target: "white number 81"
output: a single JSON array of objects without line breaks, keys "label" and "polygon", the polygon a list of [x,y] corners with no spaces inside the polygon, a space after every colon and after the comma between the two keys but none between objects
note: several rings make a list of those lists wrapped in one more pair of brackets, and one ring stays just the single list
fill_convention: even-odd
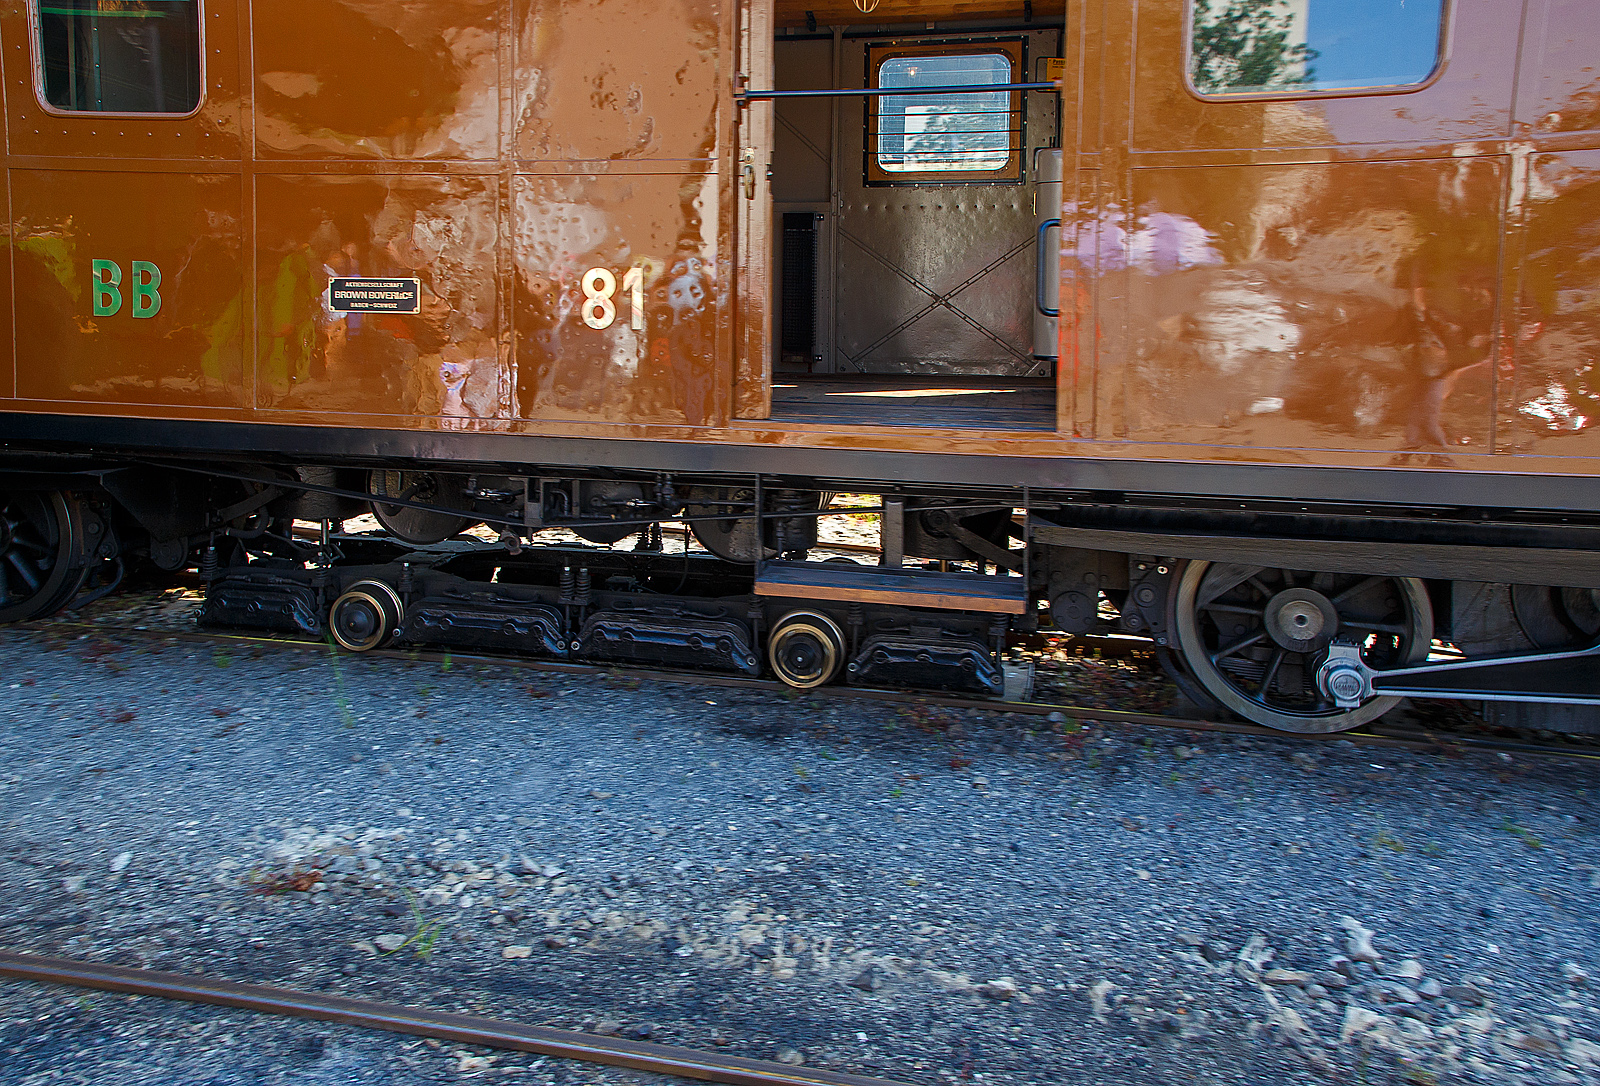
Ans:
[{"label": "white number 81", "polygon": [[[591,268],[583,274],[580,282],[585,298],[581,310],[582,319],[589,328],[601,330],[611,327],[617,315],[616,307],[612,299],[617,289],[617,280],[612,272],[604,268]],[[623,286],[630,291],[631,313],[631,327],[637,331],[645,328],[643,297],[643,268],[633,267],[624,274]]]}]

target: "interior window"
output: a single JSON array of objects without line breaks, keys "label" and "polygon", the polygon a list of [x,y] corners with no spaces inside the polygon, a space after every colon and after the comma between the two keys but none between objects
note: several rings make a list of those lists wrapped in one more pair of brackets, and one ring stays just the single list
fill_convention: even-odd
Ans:
[{"label": "interior window", "polygon": [[1189,34],[1189,74],[1194,90],[1207,95],[1275,95],[1391,89],[1425,83],[1437,66],[1441,52],[1444,0],[1192,0]]},{"label": "interior window", "polygon": [[189,115],[198,107],[201,93],[200,0],[38,0],[37,19],[44,99],[51,107],[68,111]]},{"label": "interior window", "polygon": [[[1020,178],[1021,111],[1018,93],[1001,90],[879,96],[869,101],[869,130],[873,151],[868,157],[868,180],[880,182],[909,181],[1012,180]],[[1020,63],[1020,43],[1003,43],[976,49],[870,47],[869,58],[874,87],[889,89],[1001,86],[1014,82]]]}]

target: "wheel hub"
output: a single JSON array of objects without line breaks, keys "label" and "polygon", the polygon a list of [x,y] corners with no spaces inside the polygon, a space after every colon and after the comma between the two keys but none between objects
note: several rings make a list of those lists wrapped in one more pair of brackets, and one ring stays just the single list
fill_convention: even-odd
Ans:
[{"label": "wheel hub", "polygon": [[341,631],[352,641],[361,641],[369,638],[378,625],[378,617],[372,605],[365,601],[345,606],[339,613],[339,623]]},{"label": "wheel hub", "polygon": [[1356,708],[1372,693],[1369,672],[1361,659],[1359,648],[1347,643],[1332,646],[1317,672],[1317,682],[1323,693],[1334,699],[1336,705],[1342,709]]},{"label": "wheel hub", "polygon": [[809,676],[820,672],[825,652],[824,648],[815,634],[808,632],[797,634],[785,640],[781,654],[785,668],[789,673],[799,676]]},{"label": "wheel hub", "polygon": [[1338,613],[1332,602],[1320,593],[1309,589],[1294,588],[1280,592],[1269,601],[1264,612],[1265,626],[1273,641],[1284,649],[1302,653],[1314,652],[1328,644],[1337,631],[1339,623]]},{"label": "wheel hub", "polygon": [[393,639],[404,616],[404,603],[394,589],[383,581],[369,580],[355,583],[334,601],[329,613],[329,629],[336,641],[348,651],[363,652],[383,646]]},{"label": "wheel hub", "polygon": [[778,678],[791,687],[807,689],[825,684],[837,675],[843,662],[844,638],[836,622],[824,614],[816,612],[792,612],[776,625],[769,640],[769,661]]},{"label": "wheel hub", "polygon": [[[1368,671],[1418,663],[1426,658],[1435,625],[1427,587],[1420,579],[1188,562],[1179,567],[1171,598],[1171,625],[1181,657],[1180,686],[1191,680],[1204,697],[1250,721],[1287,732],[1322,734],[1347,730],[1378,718],[1402,700],[1394,695],[1375,696],[1361,685]],[[1240,617],[1255,616],[1253,628]]]}]

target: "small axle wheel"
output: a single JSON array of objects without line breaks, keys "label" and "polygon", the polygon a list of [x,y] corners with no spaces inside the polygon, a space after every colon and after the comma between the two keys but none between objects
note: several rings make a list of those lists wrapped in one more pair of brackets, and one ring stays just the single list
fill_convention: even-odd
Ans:
[{"label": "small axle wheel", "polygon": [[386,645],[393,637],[403,616],[403,604],[395,590],[381,581],[365,580],[353,585],[334,601],[329,614],[329,629],[338,644],[349,651],[364,652]]},{"label": "small axle wheel", "polygon": [[781,681],[794,688],[808,689],[824,685],[834,679],[841,670],[845,653],[844,637],[837,623],[823,613],[810,611],[794,611],[784,616],[774,627],[768,642],[768,658],[774,672]]}]

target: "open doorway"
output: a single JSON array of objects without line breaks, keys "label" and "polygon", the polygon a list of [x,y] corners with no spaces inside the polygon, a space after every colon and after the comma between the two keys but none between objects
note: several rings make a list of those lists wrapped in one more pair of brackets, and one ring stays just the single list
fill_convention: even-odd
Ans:
[{"label": "open doorway", "polygon": [[1054,268],[1059,235],[1048,226],[1060,213],[1059,98],[1050,88],[1062,51],[1062,6],[999,3],[987,12],[966,0],[884,0],[864,13],[848,1],[817,14],[807,0],[776,0],[773,86],[780,92],[849,92],[776,98],[771,151],[772,419],[797,423],[928,426],[993,430],[1054,430],[1056,333],[1052,310],[1056,276],[1039,274],[1041,257]]}]

